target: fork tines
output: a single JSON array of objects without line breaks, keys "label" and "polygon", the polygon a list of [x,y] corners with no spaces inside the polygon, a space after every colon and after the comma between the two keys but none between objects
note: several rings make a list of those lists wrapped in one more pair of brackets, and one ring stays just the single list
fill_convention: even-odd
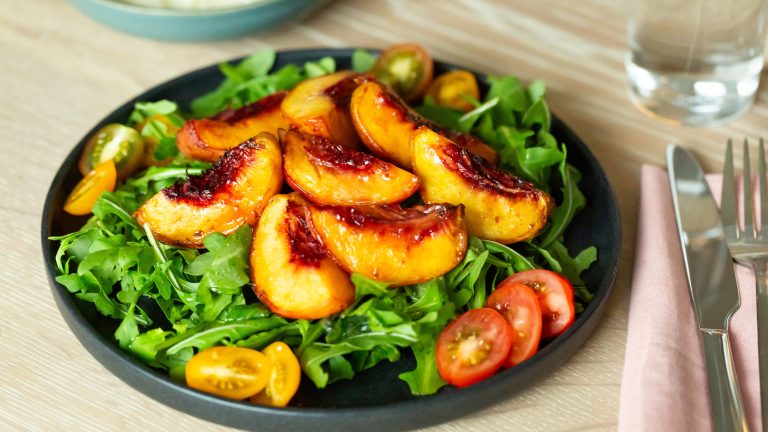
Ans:
[{"label": "fork tines", "polygon": [[758,172],[759,176],[760,216],[761,221],[757,230],[755,222],[756,215],[754,212],[752,186],[752,179],[750,165],[750,157],[747,138],[744,140],[743,155],[743,171],[742,175],[743,187],[743,207],[744,211],[743,224],[743,230],[739,230],[739,223],[733,159],[732,140],[727,141],[721,198],[721,218],[726,236],[729,241],[738,240],[748,241],[758,239],[768,239],[768,183],[766,179],[766,169],[764,141],[761,137],[759,143]]}]

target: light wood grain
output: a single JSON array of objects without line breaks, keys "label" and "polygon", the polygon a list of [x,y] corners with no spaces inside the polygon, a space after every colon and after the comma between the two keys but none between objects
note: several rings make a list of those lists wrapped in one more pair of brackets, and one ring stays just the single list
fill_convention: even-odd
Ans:
[{"label": "light wood grain", "polygon": [[726,137],[757,137],[768,119],[765,89],[761,89],[756,106],[745,117],[724,126],[697,129],[667,125],[642,115],[627,99],[623,64],[625,36],[622,2],[607,0],[562,1],[446,0],[340,0],[305,22],[288,25],[272,33],[217,43],[176,44],[152,41],[118,33],[88,19],[60,0],[0,1],[0,172],[0,191],[6,199],[0,203],[0,419],[0,430],[120,431],[228,430],[161,405],[121,382],[94,360],[77,341],[56,310],[44,274],[39,231],[44,196],[57,167],[85,132],[111,110],[142,90],[192,69],[265,48],[383,46],[400,41],[419,41],[437,58],[493,74],[514,73],[527,82],[540,77],[549,84],[549,107],[581,136],[605,167],[620,203],[623,226],[623,244],[620,274],[606,313],[593,335],[569,361],[527,390],[468,417],[428,429],[434,431],[530,430],[543,431],[616,430],[619,391],[624,355],[630,279],[632,270],[640,167],[642,163],[663,164],[665,144],[676,141],[696,149],[709,170],[719,169]]}]

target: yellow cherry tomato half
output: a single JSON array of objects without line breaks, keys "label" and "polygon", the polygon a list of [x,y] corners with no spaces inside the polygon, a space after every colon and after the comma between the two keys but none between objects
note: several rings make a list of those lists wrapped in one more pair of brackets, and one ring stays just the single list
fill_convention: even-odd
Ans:
[{"label": "yellow cherry tomato half", "polygon": [[272,370],[272,362],[267,356],[256,350],[246,348],[230,346],[217,346],[203,350],[192,357],[187,364],[185,370],[185,377],[188,386],[197,390],[223,397],[236,400],[245,399],[263,390],[270,378]]},{"label": "yellow cherry tomato half", "polygon": [[257,394],[250,399],[253,403],[268,405],[279,407],[285,407],[289,402],[296,392],[299,386],[301,373],[299,362],[289,346],[283,342],[278,341],[273,343],[264,349],[263,352],[273,363],[272,373],[269,382],[263,391]]},{"label": "yellow cherry tomato half", "polygon": [[427,91],[427,95],[433,98],[437,105],[453,108],[466,112],[470,111],[475,108],[473,104],[468,101],[465,97],[470,97],[476,100],[479,100],[479,87],[476,78],[472,73],[462,70],[456,70],[441,74],[432,83]]},{"label": "yellow cherry tomato half", "polygon": [[113,192],[116,184],[117,173],[115,165],[111,159],[96,165],[75,187],[66,200],[63,207],[64,211],[70,214],[80,216],[91,213],[93,206],[100,195],[106,191]]}]

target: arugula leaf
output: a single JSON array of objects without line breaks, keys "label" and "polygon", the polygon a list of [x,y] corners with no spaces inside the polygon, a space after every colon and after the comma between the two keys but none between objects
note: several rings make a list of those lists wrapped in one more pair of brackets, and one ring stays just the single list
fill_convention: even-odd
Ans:
[{"label": "arugula leaf", "polygon": [[474,109],[461,116],[457,122],[458,130],[462,132],[469,132],[482,115],[490,111],[498,104],[500,100],[498,97],[494,97],[485,101]]},{"label": "arugula leaf", "polygon": [[314,343],[305,349],[300,359],[302,369],[318,388],[323,388],[334,381],[352,378],[344,369],[341,373],[333,368],[333,363],[329,364],[327,362],[334,361],[338,363],[343,355],[358,351],[370,351],[379,346],[397,346],[404,347],[416,343],[417,337],[412,331],[400,332],[410,327],[404,326],[385,332],[370,332],[350,337],[336,344]]},{"label": "arugula leaf", "polygon": [[241,293],[243,287],[251,280],[247,272],[248,266],[247,257],[252,234],[252,230],[249,225],[244,225],[228,236],[217,233],[213,233],[205,237],[204,242],[207,252],[198,256],[186,267],[185,272],[190,275],[202,276],[196,291],[197,301],[206,306],[201,315],[205,321],[215,320],[224,308],[230,303],[232,296]]},{"label": "arugula leaf", "polygon": [[444,302],[441,308],[433,315],[431,320],[422,320],[418,342],[410,346],[416,360],[416,368],[411,371],[399,374],[399,378],[407,383],[413,395],[427,395],[435,393],[446,384],[439,375],[437,368],[435,353],[437,337],[445,326],[456,314],[455,306],[449,302]]},{"label": "arugula leaf", "polygon": [[585,285],[580,275],[592,265],[597,259],[597,249],[593,246],[586,248],[580,252],[575,257],[571,257],[565,245],[558,241],[554,241],[550,247],[552,253],[559,261],[562,265],[562,273],[574,286],[574,293],[578,299],[586,303],[590,302],[594,298],[594,293],[589,290]]},{"label": "arugula leaf", "polygon": [[319,60],[315,62],[309,62],[305,63],[304,67],[307,77],[310,78],[316,77],[332,73],[336,70],[336,66],[334,58],[329,57],[324,57]]},{"label": "arugula leaf", "polygon": [[133,312],[136,304],[131,304],[123,319],[115,332],[114,336],[121,348],[126,349],[130,346],[133,341],[139,334],[138,326]]},{"label": "arugula leaf", "polygon": [[355,285],[356,291],[356,297],[359,299],[369,295],[378,296],[390,297],[396,293],[388,288],[388,284],[372,280],[358,273],[353,273],[350,277],[351,282]]},{"label": "arugula leaf", "polygon": [[417,395],[428,395],[433,394],[443,387],[446,383],[440,376],[438,372],[435,353],[436,341],[439,330],[437,334],[431,333],[425,333],[419,338],[419,342],[411,346],[417,365],[414,370],[402,373],[398,377],[407,383],[412,394]]},{"label": "arugula leaf", "polygon": [[[580,178],[580,172],[565,162],[565,156],[560,163],[558,171],[561,177],[563,186],[562,193],[563,197],[561,202],[552,213],[550,218],[551,224],[547,231],[539,242],[540,246],[545,247],[551,244],[556,240],[561,238],[565,230],[570,224],[575,214],[583,208],[586,204],[586,199],[578,187],[578,183]],[[563,154],[566,155],[566,150],[563,145]]]},{"label": "arugula leaf", "polygon": [[257,319],[222,323],[214,322],[190,329],[183,333],[169,339],[158,349],[158,355],[172,355],[180,351],[185,348],[191,347],[200,350],[207,348],[223,341],[231,342],[239,340],[256,333],[270,330],[285,324],[285,320],[278,317],[269,317]]},{"label": "arugula leaf", "polygon": [[166,331],[161,328],[154,328],[142,334],[135,336],[128,347],[129,351],[143,361],[147,362],[151,362],[155,360],[157,353],[158,347],[164,343],[166,338],[171,332]]},{"label": "arugula leaf", "polygon": [[367,51],[362,49],[356,49],[352,55],[351,62],[352,70],[359,73],[364,73],[370,71],[378,58]]},{"label": "arugula leaf", "polygon": [[275,341],[287,339],[286,337],[300,334],[298,322],[288,323],[270,330],[253,334],[245,339],[241,339],[236,342],[235,345],[248,348],[260,350]]}]

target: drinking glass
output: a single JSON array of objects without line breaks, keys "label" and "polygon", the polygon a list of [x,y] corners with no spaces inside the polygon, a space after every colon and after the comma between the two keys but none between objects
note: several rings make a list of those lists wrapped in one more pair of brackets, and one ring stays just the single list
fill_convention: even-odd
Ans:
[{"label": "drinking glass", "polygon": [[675,124],[704,125],[719,123],[736,117],[746,112],[753,103],[763,65],[763,51],[768,0],[629,0],[628,36],[629,52],[626,58],[625,65],[630,84],[630,96],[641,110],[653,116]]}]

